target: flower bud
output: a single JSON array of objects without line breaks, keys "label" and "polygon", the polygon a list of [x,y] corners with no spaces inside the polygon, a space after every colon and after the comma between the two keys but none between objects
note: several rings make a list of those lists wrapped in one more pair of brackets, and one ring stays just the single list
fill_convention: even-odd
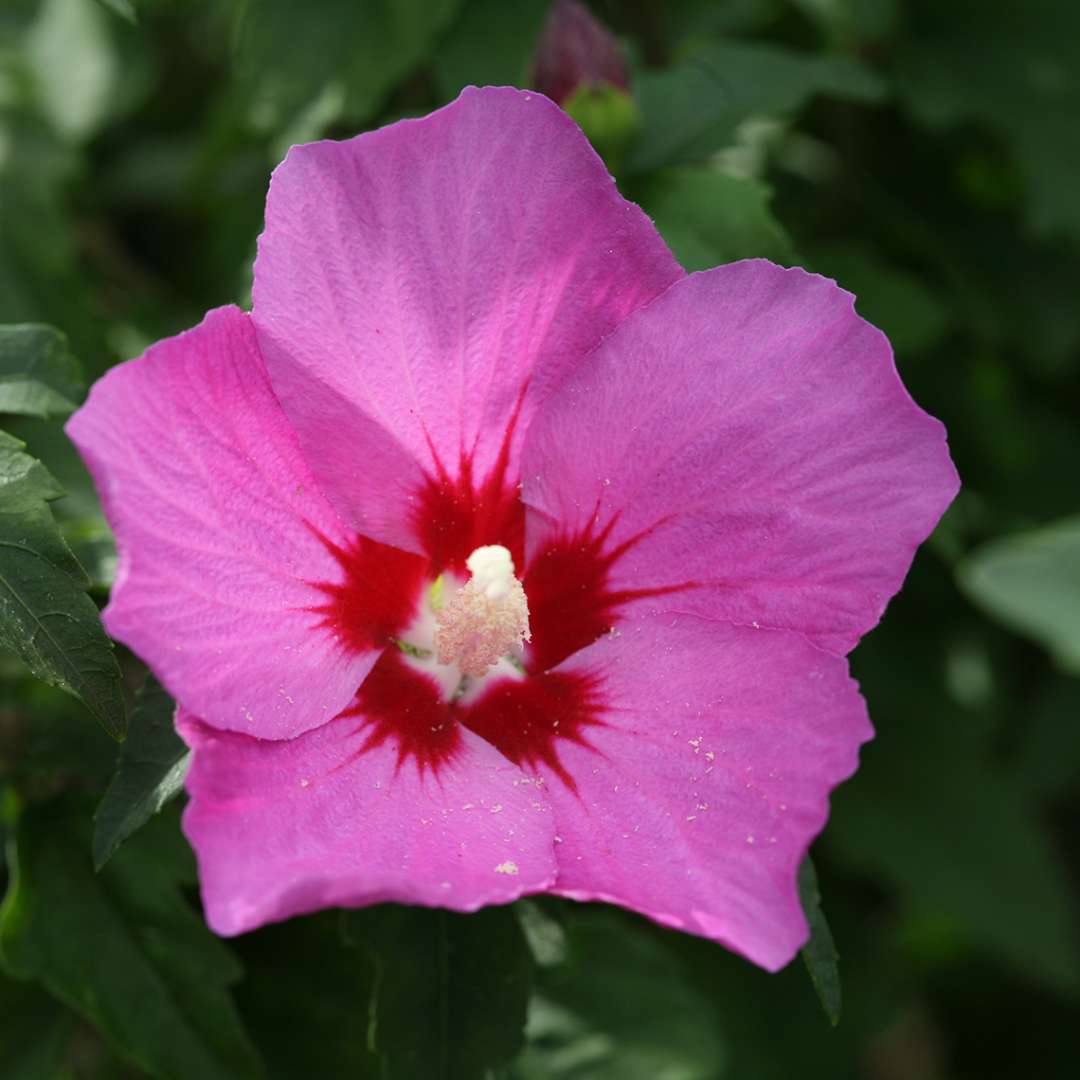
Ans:
[{"label": "flower bud", "polygon": [[550,9],[535,53],[532,77],[532,87],[562,105],[584,86],[592,90],[610,85],[625,91],[629,89],[629,77],[626,59],[614,35],[578,0],[555,0]]}]

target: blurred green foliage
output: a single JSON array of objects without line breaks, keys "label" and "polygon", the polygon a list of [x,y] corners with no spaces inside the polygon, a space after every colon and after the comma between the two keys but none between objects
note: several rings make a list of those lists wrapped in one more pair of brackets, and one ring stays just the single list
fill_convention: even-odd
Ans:
[{"label": "blurred green foliage", "polygon": [[[756,255],[834,275],[893,341],[905,385],[945,425],[965,487],[883,622],[852,658],[878,730],[856,777],[840,789],[814,859],[843,974],[844,1016],[829,1027],[800,964],[769,977],[713,945],[608,909],[544,900],[470,920],[402,909],[296,920],[225,943],[210,936],[196,911],[190,858],[169,808],[129,838],[98,876],[91,864],[91,813],[113,778],[116,746],[73,699],[33,679],[14,652],[0,655],[0,886],[0,1075],[6,1078],[469,1076],[710,1079],[718,1077],[943,1080],[1071,1075],[1080,1012],[1076,901],[1080,863],[1080,532],[1080,7],[1068,0],[671,0],[596,0],[592,10],[618,34],[632,61],[633,102],[618,105],[618,182],[644,205],[688,269]],[[59,424],[81,388],[73,354],[89,379],[226,301],[246,302],[268,173],[292,141],[347,135],[446,103],[467,82],[527,83],[544,0],[5,0],[0,6],[0,323],[56,325],[69,340],[24,324],[0,337],[3,484],[33,520],[39,551],[74,593],[77,557],[101,601],[116,562],[95,495]],[[180,755],[143,701],[115,781],[133,794],[99,814],[99,857],[173,794]],[[101,656],[90,696],[105,723],[121,724],[120,680]],[[612,110],[581,108],[576,115],[604,151]],[[32,657],[36,670],[64,686],[63,657]],[[124,695],[144,678],[140,664],[123,654]],[[440,1022],[461,1034],[451,1049],[424,1033]]]},{"label": "blurred green foliage", "polygon": [[175,704],[152,675],[147,674],[130,719],[127,736],[119,751],[114,775],[95,812],[92,848],[94,867],[98,872],[126,840],[180,793],[191,759],[191,752],[174,729]]}]

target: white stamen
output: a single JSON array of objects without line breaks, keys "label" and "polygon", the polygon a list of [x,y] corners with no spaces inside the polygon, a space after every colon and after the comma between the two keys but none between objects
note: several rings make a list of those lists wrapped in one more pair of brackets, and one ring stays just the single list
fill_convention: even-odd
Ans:
[{"label": "white stamen", "polygon": [[522,642],[530,640],[527,599],[521,584],[514,575],[514,566],[510,552],[499,544],[477,548],[465,562],[471,574],[470,580],[436,612],[435,647],[439,664],[456,664],[463,674],[476,678],[483,676],[489,668]]},{"label": "white stamen", "polygon": [[475,549],[465,562],[471,574],[470,584],[474,586],[491,600],[499,600],[508,594],[517,582],[514,573],[515,568],[509,550],[501,545],[490,545]]}]

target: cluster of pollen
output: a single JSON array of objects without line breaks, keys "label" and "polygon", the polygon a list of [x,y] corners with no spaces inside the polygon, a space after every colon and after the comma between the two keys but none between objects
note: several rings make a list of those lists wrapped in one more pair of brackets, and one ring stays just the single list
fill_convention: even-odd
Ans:
[{"label": "cluster of pollen", "polygon": [[464,675],[479,679],[493,665],[524,641],[530,640],[527,600],[508,550],[499,544],[476,549],[465,562],[471,576],[469,581],[436,612],[435,648],[439,664],[455,664]]}]

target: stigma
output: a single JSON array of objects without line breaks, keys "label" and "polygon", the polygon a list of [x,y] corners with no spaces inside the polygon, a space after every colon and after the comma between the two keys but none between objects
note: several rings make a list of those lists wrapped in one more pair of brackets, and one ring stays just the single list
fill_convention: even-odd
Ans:
[{"label": "stigma", "polygon": [[479,678],[501,659],[530,638],[527,598],[519,580],[509,551],[499,544],[476,548],[465,562],[471,576],[469,581],[437,610],[434,642],[438,663],[447,665],[454,664],[466,677]]}]

